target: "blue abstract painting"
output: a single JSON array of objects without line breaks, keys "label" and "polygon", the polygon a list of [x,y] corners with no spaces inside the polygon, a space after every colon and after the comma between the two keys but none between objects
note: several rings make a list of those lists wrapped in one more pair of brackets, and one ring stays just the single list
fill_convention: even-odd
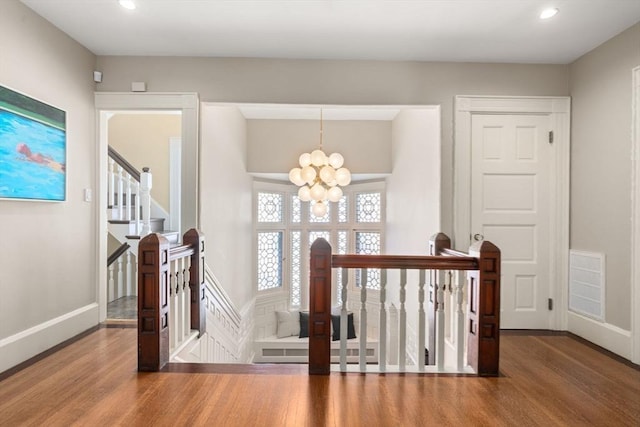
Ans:
[{"label": "blue abstract painting", "polygon": [[0,199],[10,199],[64,201],[66,196],[66,115],[64,111],[46,104],[24,95],[0,86]]}]

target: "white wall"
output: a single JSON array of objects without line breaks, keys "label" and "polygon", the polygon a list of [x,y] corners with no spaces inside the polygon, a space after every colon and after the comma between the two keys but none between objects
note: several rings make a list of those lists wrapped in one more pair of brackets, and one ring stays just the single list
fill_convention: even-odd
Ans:
[{"label": "white wall", "polygon": [[103,72],[103,82],[97,85],[99,91],[129,91],[131,81],[145,81],[149,91],[185,92],[198,92],[202,101],[295,104],[395,105],[440,105],[442,113],[442,197],[441,214],[443,231],[451,234],[453,205],[453,101],[455,95],[568,95],[568,65],[450,63],[316,60],[251,59],[243,58],[145,57],[126,57],[100,56],[97,67]]},{"label": "white wall", "polygon": [[[394,119],[392,126],[392,155],[393,173],[386,180],[387,197],[386,222],[386,254],[427,255],[429,237],[440,231],[441,168],[440,161],[440,107],[431,108],[405,109]],[[410,329],[417,331],[418,293],[418,271],[409,271],[407,275],[407,295],[406,299],[407,319]],[[389,276],[388,301],[399,307],[399,272],[391,270]]]},{"label": "white wall", "polygon": [[[247,132],[248,138],[248,172],[265,173],[288,173],[290,169],[298,164],[298,158],[301,153],[313,151],[319,147],[320,135],[320,120],[248,120]],[[340,152],[345,158],[345,165],[353,173],[391,173],[391,121],[363,121],[349,120],[333,121],[323,120],[323,149],[325,153]]]},{"label": "white wall", "polygon": [[[109,145],[112,147],[137,169],[141,172],[143,167],[149,167],[153,177],[153,187],[151,191],[153,199],[168,212],[169,208],[169,140],[173,137],[181,138],[181,115],[176,113],[139,114],[115,113],[108,121],[108,133]],[[167,230],[169,224],[164,224]]]},{"label": "white wall", "polygon": [[96,219],[95,204],[83,202],[83,188],[95,188],[94,172],[96,155],[93,100],[95,56],[16,0],[3,0],[0,5],[0,84],[65,110],[67,121],[67,201],[58,203],[0,201],[0,231],[1,241],[0,272],[0,372],[65,340],[98,323],[97,294],[95,277]]},{"label": "white wall", "polygon": [[212,270],[236,307],[243,308],[253,298],[252,282],[252,180],[246,169],[247,144],[246,139],[246,121],[237,108],[203,103],[201,107],[201,142],[200,177],[201,229],[205,234],[206,244],[205,255],[207,264]]},{"label": "white wall", "polygon": [[571,249],[604,253],[606,257],[606,322],[626,330],[630,329],[631,274],[630,263],[640,261],[630,259],[631,236],[631,105],[632,69],[640,64],[640,22],[634,26],[575,61],[570,67],[572,105],[571,184]]}]

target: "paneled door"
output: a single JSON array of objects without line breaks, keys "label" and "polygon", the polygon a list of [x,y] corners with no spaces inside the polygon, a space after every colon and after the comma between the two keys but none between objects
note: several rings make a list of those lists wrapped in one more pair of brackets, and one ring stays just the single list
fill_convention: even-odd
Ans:
[{"label": "paneled door", "polygon": [[546,115],[473,114],[471,126],[471,240],[488,240],[496,244],[501,250],[502,260],[501,311],[501,329],[547,329],[549,325],[548,299],[552,293],[550,286],[550,266],[549,243],[551,238],[550,219],[550,189],[552,173],[553,145],[549,142],[550,118]]}]

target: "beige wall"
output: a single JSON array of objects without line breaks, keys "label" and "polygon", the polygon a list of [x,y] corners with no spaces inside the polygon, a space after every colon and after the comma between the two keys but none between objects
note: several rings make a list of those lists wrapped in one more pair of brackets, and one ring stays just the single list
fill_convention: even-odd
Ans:
[{"label": "beige wall", "polygon": [[443,231],[451,234],[453,203],[453,157],[453,100],[455,95],[463,94],[502,95],[568,95],[568,65],[537,65],[403,62],[311,60],[295,60],[169,57],[120,57],[98,56],[98,69],[103,71],[103,82],[96,87],[101,91],[129,91],[131,81],[145,81],[149,91],[198,92],[202,101],[233,102],[369,105],[441,105],[442,117],[442,196],[441,214]]},{"label": "beige wall", "polygon": [[[98,323],[96,271],[96,204],[83,202],[83,188],[95,188],[95,163],[96,159],[92,72],[95,66],[95,56],[16,0],[3,0],[0,4],[0,84],[65,110],[67,121],[67,201],[57,203],[0,201],[0,231],[1,241],[0,272],[0,372]],[[66,323],[65,318],[73,318],[74,322]]]},{"label": "beige wall", "polygon": [[[285,173],[298,164],[298,156],[305,152],[310,152],[318,148],[320,139],[319,120],[247,120],[248,153],[248,172],[265,173]],[[331,121],[323,120],[323,149],[326,153],[339,152],[345,157],[345,165],[353,173],[391,173],[391,121],[346,121]]]},{"label": "beige wall", "polygon": [[206,263],[212,270],[237,308],[241,309],[253,298],[252,278],[252,178],[247,174],[246,165],[247,146],[246,139],[246,121],[237,108],[216,106],[203,103],[201,107],[201,168],[200,181],[201,227],[207,241],[206,252]]},{"label": "beige wall", "polygon": [[157,202],[168,212],[169,208],[169,138],[181,136],[181,114],[135,114],[117,113],[109,119],[108,128],[108,140],[110,145],[137,169],[141,172],[143,167],[149,167],[153,177],[152,197]]},{"label": "beige wall", "polygon": [[604,253],[606,257],[606,322],[627,330],[630,330],[630,288],[631,206],[630,202],[631,188],[631,106],[632,68],[640,64],[640,27],[639,23],[580,58],[570,66],[570,90],[572,98],[571,248]]}]

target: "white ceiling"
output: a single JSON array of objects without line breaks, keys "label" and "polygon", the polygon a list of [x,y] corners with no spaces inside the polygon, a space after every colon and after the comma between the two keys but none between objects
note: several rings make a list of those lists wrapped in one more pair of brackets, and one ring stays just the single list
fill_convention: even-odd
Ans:
[{"label": "white ceiling", "polygon": [[[640,20],[640,0],[286,0],[136,0],[137,10],[124,10],[116,0],[22,0],[22,2],[98,55],[191,56],[395,60],[539,63],[569,63]],[[560,8],[559,14],[547,21],[538,20],[539,11],[549,6]]]}]

